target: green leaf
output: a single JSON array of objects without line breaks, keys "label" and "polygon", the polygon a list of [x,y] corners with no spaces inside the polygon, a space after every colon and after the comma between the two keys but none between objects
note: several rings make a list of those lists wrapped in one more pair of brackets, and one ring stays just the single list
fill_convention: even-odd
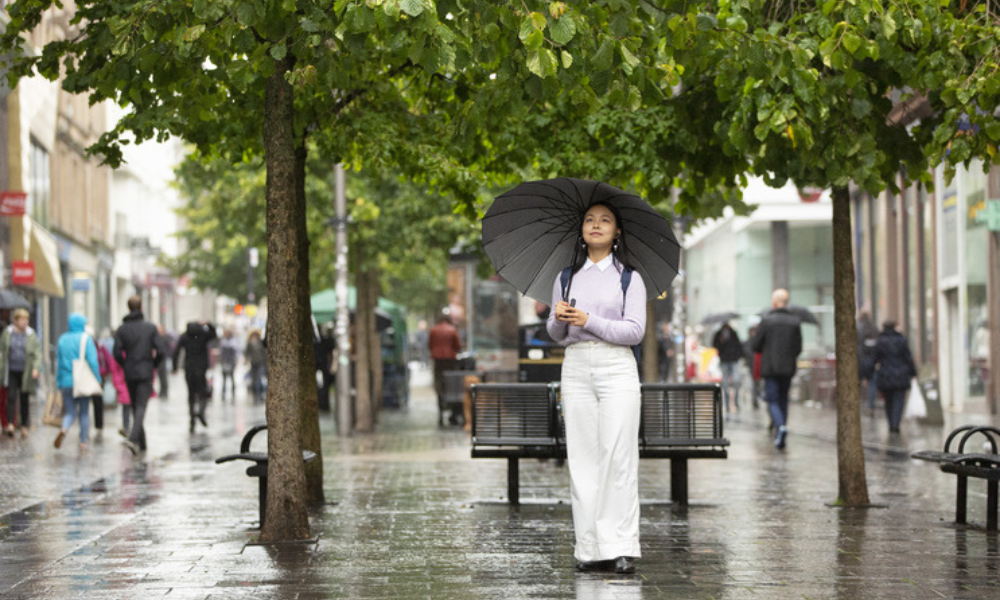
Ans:
[{"label": "green leaf", "polygon": [[287,53],[287,48],[283,42],[271,45],[269,53],[272,58],[277,61],[280,61],[284,59]]},{"label": "green leaf", "polygon": [[598,50],[592,57],[592,63],[595,69],[600,70],[606,70],[610,69],[613,61],[615,42],[611,39],[605,39],[602,43]]},{"label": "green leaf", "polygon": [[564,69],[568,69],[572,66],[573,62],[573,57],[570,53],[565,50],[561,50],[560,53],[561,62]]},{"label": "green leaf", "polygon": [[564,14],[563,16],[552,21],[549,25],[550,34],[554,43],[562,45],[566,44],[572,40],[576,32],[576,26],[575,22],[570,15]]},{"label": "green leaf", "polygon": [[527,69],[540,78],[545,78],[551,76],[555,76],[557,72],[557,67],[556,58],[553,52],[546,48],[544,48],[529,54],[527,62]]},{"label": "green leaf", "polygon": [[206,28],[205,24],[199,24],[187,28],[182,36],[184,41],[189,42],[193,42],[197,40],[204,32]]},{"label": "green leaf", "polygon": [[423,0],[400,0],[400,9],[408,15],[412,17],[417,17],[422,14],[425,8]]},{"label": "green leaf", "polygon": [[843,40],[843,45],[846,50],[853,55],[855,54],[862,43],[862,39],[852,32],[844,35]]}]

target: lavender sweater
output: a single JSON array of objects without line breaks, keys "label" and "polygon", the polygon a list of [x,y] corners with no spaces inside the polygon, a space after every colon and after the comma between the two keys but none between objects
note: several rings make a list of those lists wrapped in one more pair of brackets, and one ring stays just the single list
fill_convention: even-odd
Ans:
[{"label": "lavender sweater", "polygon": [[[637,270],[633,273],[624,303],[625,313],[622,314],[623,303],[620,273],[609,256],[596,265],[589,261],[573,275],[569,299],[576,298],[576,307],[588,313],[588,321],[583,328],[556,321],[554,308],[547,319],[547,330],[552,339],[565,346],[582,341],[601,341],[613,344],[629,346],[637,344],[642,340],[645,331],[646,315],[646,288]],[[557,276],[553,286],[552,306],[562,299],[561,278]]]}]

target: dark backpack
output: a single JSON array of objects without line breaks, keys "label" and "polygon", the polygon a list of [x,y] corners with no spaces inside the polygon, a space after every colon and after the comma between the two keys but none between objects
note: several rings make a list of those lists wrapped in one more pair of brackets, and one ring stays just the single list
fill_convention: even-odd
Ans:
[{"label": "dark backpack", "polygon": [[[621,286],[623,294],[622,314],[624,317],[625,307],[625,300],[628,288],[632,277],[633,269],[626,267],[621,271]],[[572,267],[567,267],[562,270],[560,277],[561,288],[564,302],[568,293],[572,272]],[[638,366],[641,380],[641,358],[642,342],[638,344],[630,346]]]}]

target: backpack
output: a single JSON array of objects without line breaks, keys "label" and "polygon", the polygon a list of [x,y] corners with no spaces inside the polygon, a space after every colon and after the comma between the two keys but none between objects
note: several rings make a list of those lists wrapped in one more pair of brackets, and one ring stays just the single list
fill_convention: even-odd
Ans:
[{"label": "backpack", "polygon": [[[626,267],[621,271],[621,286],[623,294],[622,314],[624,317],[625,309],[625,300],[628,288],[632,277],[633,269]],[[560,282],[564,300],[568,293],[570,281],[572,274],[572,267],[565,267],[560,274]],[[641,380],[641,358],[642,342],[630,347],[637,363]]]}]

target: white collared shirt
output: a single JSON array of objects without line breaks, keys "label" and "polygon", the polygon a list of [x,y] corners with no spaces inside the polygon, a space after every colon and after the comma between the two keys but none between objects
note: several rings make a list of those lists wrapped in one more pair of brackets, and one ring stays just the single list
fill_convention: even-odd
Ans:
[{"label": "white collared shirt", "polygon": [[605,258],[596,263],[593,262],[588,256],[583,267],[583,270],[588,270],[595,265],[603,273],[608,267],[612,265],[613,260],[613,256],[610,252]]}]

